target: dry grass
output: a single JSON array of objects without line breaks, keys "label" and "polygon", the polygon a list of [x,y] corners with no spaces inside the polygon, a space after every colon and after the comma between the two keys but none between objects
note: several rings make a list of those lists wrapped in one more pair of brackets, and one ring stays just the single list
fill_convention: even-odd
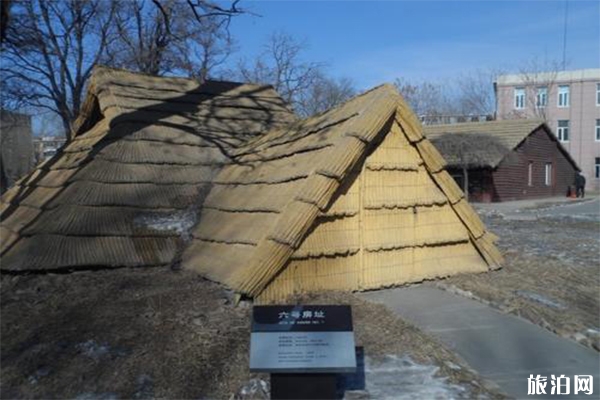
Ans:
[{"label": "dry grass", "polygon": [[[189,272],[160,269],[134,270],[125,269],[70,274],[14,277],[3,275],[1,282],[1,398],[189,398],[229,398],[252,377],[248,370],[250,308],[232,305],[230,292]],[[409,355],[417,361],[438,364],[441,373],[453,382],[465,385],[473,395],[486,394],[491,397],[499,397],[493,390],[486,389],[478,377],[464,366],[459,372],[449,368],[444,362],[461,363],[453,354],[415,328],[398,319],[381,305],[367,303],[350,294],[329,294],[303,299],[307,302],[352,304],[358,345],[364,346],[367,357],[378,357],[388,354]]]},{"label": "dry grass", "polygon": [[59,275],[2,278],[2,332],[2,398],[72,398],[80,396],[131,398],[184,398],[219,397],[237,390],[237,385],[246,378],[249,320],[249,310],[232,306],[225,291],[191,273],[155,269],[104,271]]}]

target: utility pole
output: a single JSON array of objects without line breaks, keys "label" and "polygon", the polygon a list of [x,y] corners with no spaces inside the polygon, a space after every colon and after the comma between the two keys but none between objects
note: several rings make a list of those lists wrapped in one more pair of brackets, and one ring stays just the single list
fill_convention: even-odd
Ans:
[{"label": "utility pole", "polygon": [[564,21],[563,42],[563,48],[562,67],[563,72],[566,68],[566,57],[567,39],[567,35],[568,13],[568,5],[569,1],[565,0],[565,6]]}]

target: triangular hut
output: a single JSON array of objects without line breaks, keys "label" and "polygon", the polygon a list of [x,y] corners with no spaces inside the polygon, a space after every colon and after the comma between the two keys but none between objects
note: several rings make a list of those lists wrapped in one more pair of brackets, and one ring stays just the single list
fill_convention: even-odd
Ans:
[{"label": "triangular hut", "polygon": [[86,108],[76,138],[63,151],[2,196],[2,269],[6,271],[60,270],[134,266],[182,265],[248,296],[262,300],[279,299],[291,294],[323,290],[355,290],[372,289],[467,272],[481,272],[500,265],[501,257],[494,244],[495,237],[488,232],[444,168],[444,160],[424,136],[420,124],[396,90],[389,84],[373,89],[328,112],[303,121],[297,121],[271,87],[216,82],[199,85],[191,80],[147,77],[115,70],[97,69],[92,82]]}]

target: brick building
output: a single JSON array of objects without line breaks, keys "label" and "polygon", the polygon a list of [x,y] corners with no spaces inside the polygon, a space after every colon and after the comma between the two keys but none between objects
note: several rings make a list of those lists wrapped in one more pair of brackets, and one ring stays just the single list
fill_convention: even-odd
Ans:
[{"label": "brick building", "polygon": [[497,105],[497,119],[542,118],[555,134],[562,145],[579,165],[587,179],[587,187],[594,190],[600,190],[600,69],[584,69],[578,70],[529,74],[502,75],[498,77],[495,83],[495,89]]}]

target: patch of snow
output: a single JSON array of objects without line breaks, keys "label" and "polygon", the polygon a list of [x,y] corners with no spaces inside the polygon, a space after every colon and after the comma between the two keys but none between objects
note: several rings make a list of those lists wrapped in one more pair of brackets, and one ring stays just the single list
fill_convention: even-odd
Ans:
[{"label": "patch of snow", "polygon": [[154,385],[153,380],[150,375],[143,374],[138,376],[136,380],[136,391],[133,396],[134,399],[154,399]]},{"label": "patch of snow", "polygon": [[111,348],[108,344],[104,343],[101,344],[96,342],[95,340],[88,340],[88,341],[76,344],[76,348],[80,351],[80,353],[96,361],[106,356],[118,357],[127,356],[131,351],[131,349],[124,347],[118,347]]},{"label": "patch of snow", "polygon": [[[413,399],[417,398],[430,399],[452,399],[469,397],[467,388],[448,382],[446,377],[436,376],[440,368],[434,365],[425,365],[416,363],[408,356],[399,357],[394,355],[387,355],[383,359],[375,361],[367,356],[365,360],[365,383],[369,398],[376,399]],[[347,392],[348,397],[352,397],[352,392]]]},{"label": "patch of snow", "polygon": [[449,361],[446,361],[444,364],[449,368],[456,371],[463,369],[458,365]]},{"label": "patch of snow", "polygon": [[193,210],[184,210],[170,213],[162,213],[154,212],[141,214],[134,219],[134,224],[149,229],[157,231],[165,231],[174,232],[184,236],[189,235],[190,230],[194,227],[197,221],[197,213]]},{"label": "patch of snow", "polygon": [[33,374],[28,377],[28,382],[33,385],[37,384],[40,378],[42,378],[50,374],[50,369],[47,367],[41,367]]},{"label": "patch of snow", "polygon": [[600,336],[600,330],[598,329],[597,329],[590,328],[585,331],[586,333],[586,335],[593,336]]},{"label": "patch of snow", "polygon": [[502,219],[504,219],[506,215],[502,212],[496,209],[491,209],[477,208],[477,213],[481,216],[489,217],[493,218],[494,217]]},{"label": "patch of snow", "polygon": [[515,293],[520,296],[531,300],[549,307],[562,310],[568,308],[561,303],[548,299],[548,298],[536,293],[522,290],[517,290]]},{"label": "patch of snow", "polygon": [[269,383],[262,379],[257,378],[253,378],[248,381],[238,392],[233,398],[237,400],[254,399],[270,399],[270,387]]},{"label": "patch of snow", "polygon": [[93,340],[89,340],[82,343],[77,344],[77,349],[84,355],[95,360],[98,360],[109,353],[110,349],[107,344],[100,344]]},{"label": "patch of snow", "polygon": [[578,342],[582,342],[587,340],[587,336],[581,333],[576,333],[573,335],[573,339]]},{"label": "patch of snow", "polygon": [[474,299],[479,299],[470,291],[464,290],[455,286],[456,285],[448,285],[442,282],[436,284],[436,286],[451,293],[459,295],[467,298]]}]

